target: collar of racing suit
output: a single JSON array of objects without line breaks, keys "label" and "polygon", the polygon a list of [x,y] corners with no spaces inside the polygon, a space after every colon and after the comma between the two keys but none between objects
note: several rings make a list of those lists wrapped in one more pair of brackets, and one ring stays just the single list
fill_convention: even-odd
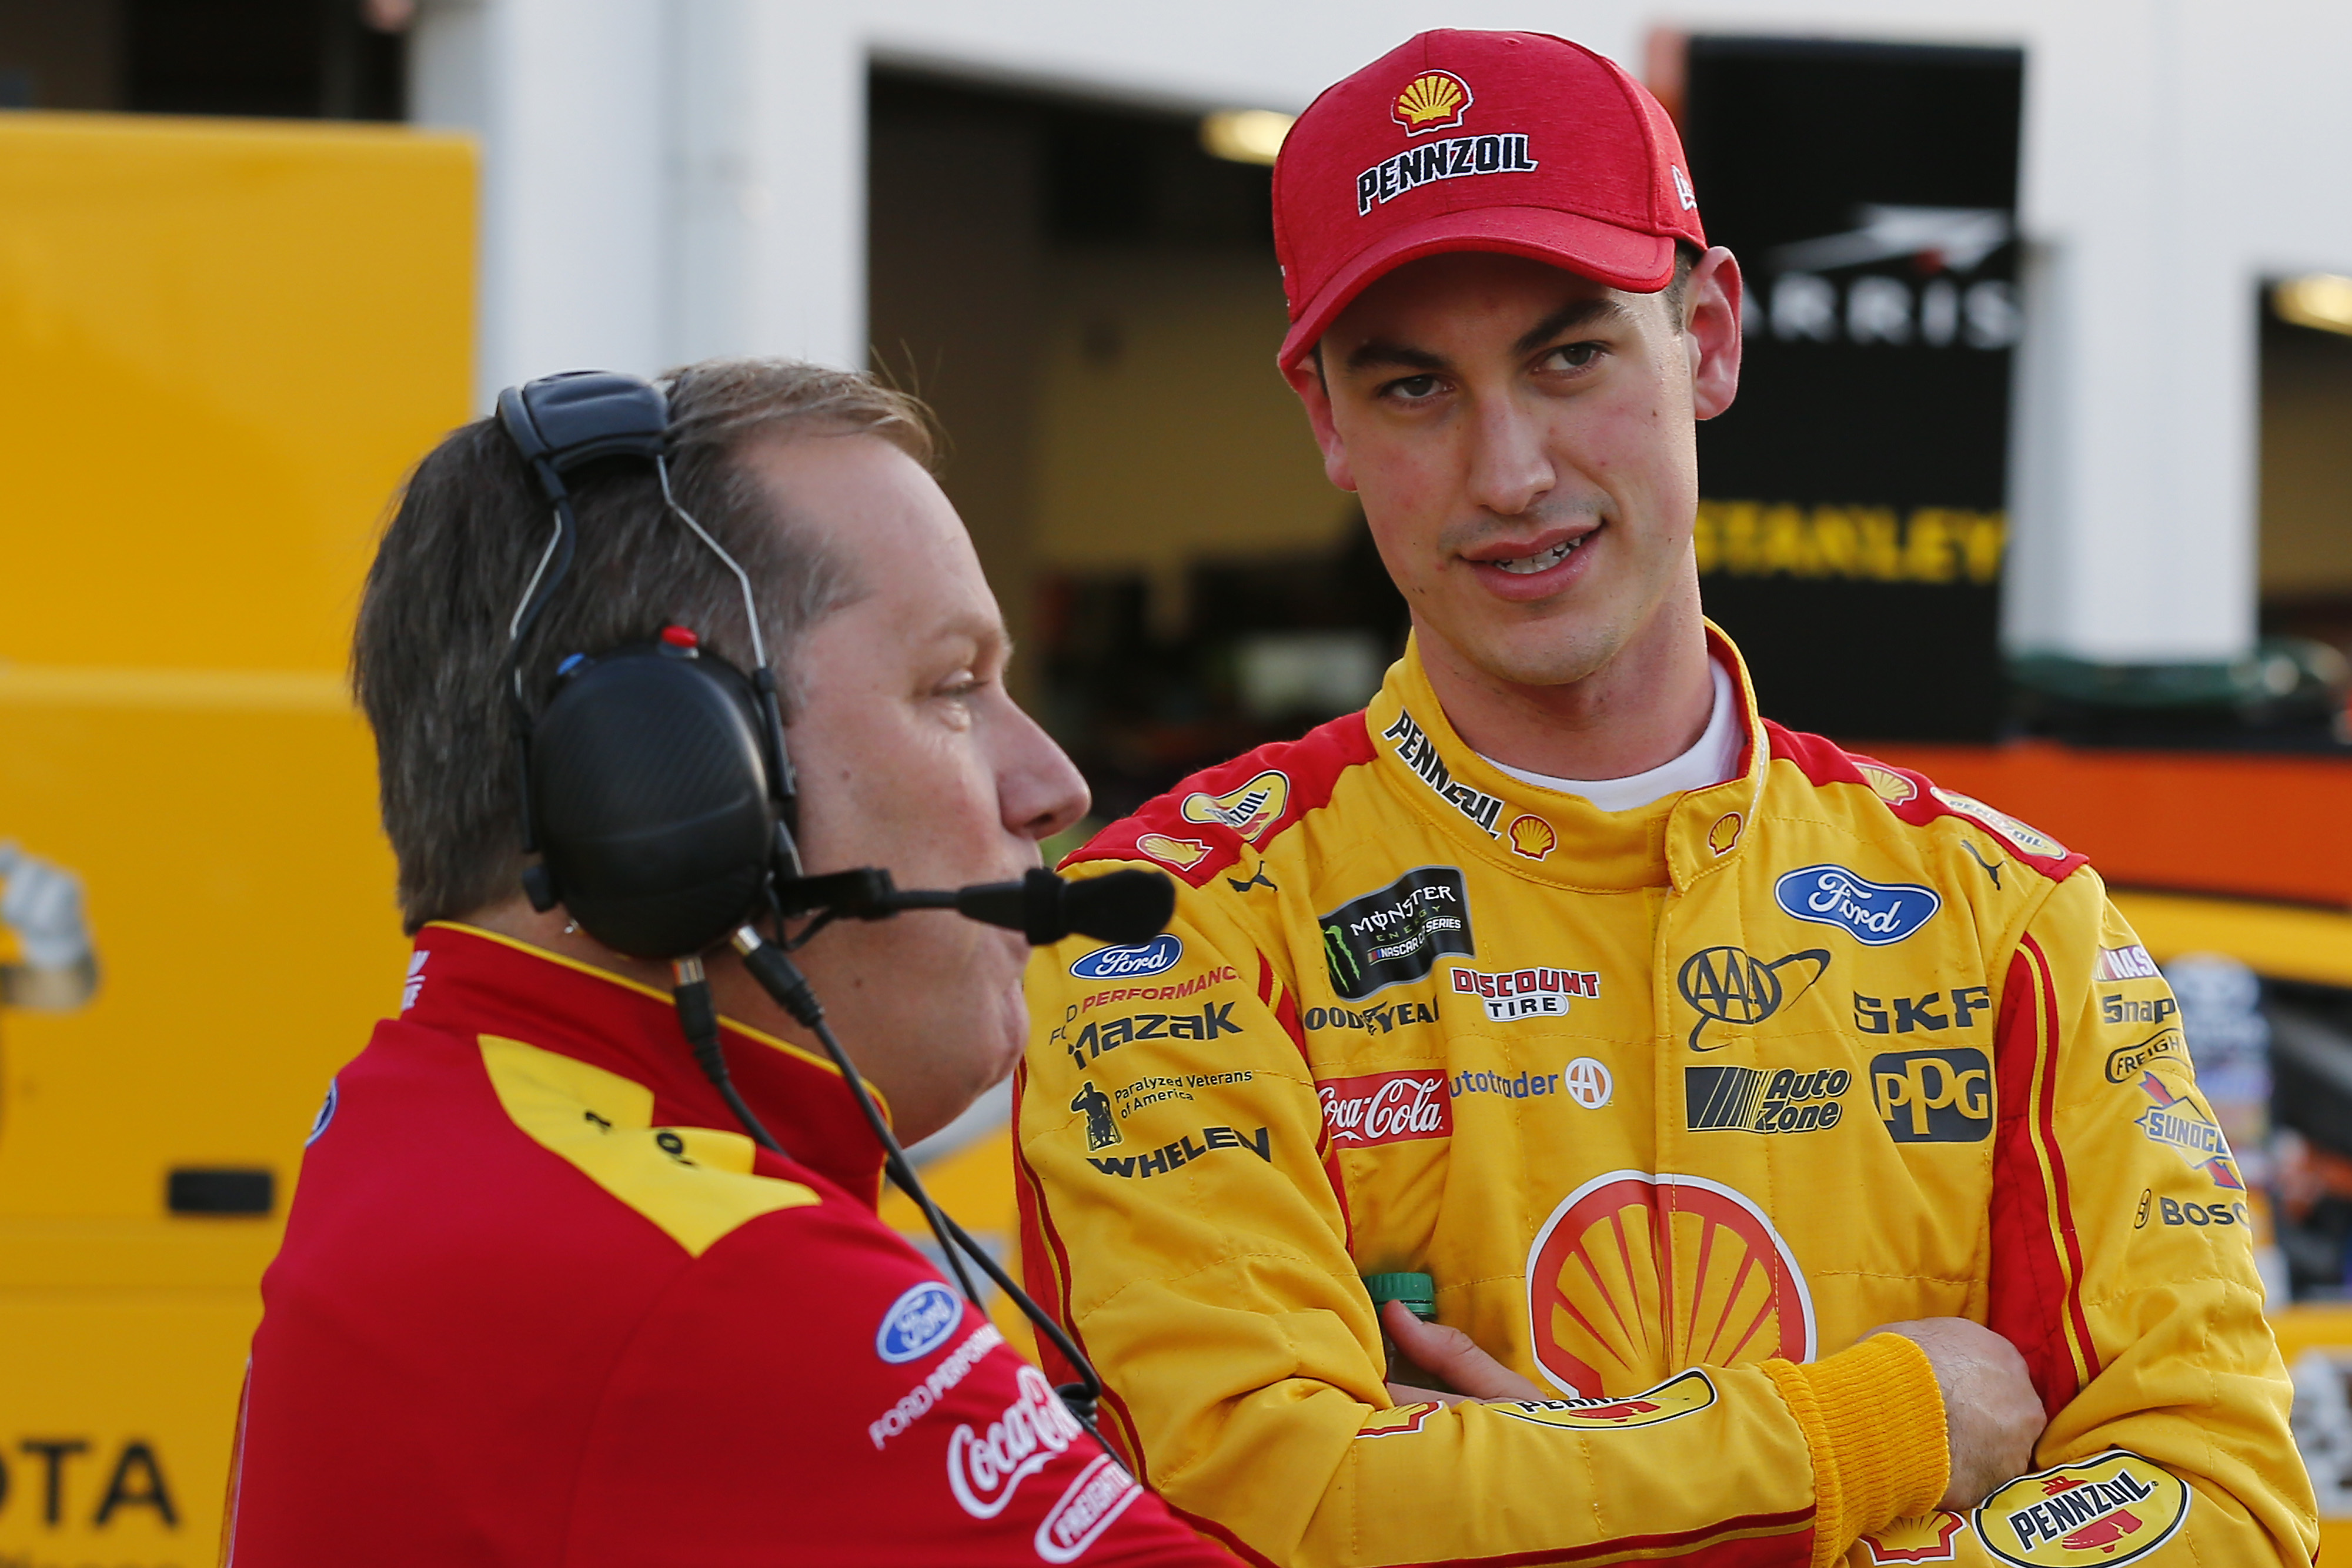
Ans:
[{"label": "collar of racing suit", "polygon": [[[400,1021],[468,1039],[492,1035],[550,1050],[629,1079],[654,1092],[656,1124],[741,1130],[694,1063],[669,996],[627,978],[476,927],[436,921],[417,933]],[[722,1038],[731,1076],[747,1103],[789,1153],[792,1164],[828,1180],[871,1207],[878,1204],[882,1154],[833,1064],[819,1055],[723,1017]]]},{"label": "collar of racing suit", "polygon": [[1619,813],[1603,811],[1580,797],[1525,783],[1479,757],[1454,731],[1430,687],[1416,643],[1410,643],[1364,715],[1379,772],[1391,792],[1468,853],[1485,858],[1524,880],[1589,893],[1672,886],[1680,891],[1734,861],[1760,796],[1769,758],[1747,670],[1730,640],[1710,622],[1706,628],[1710,654],[1735,676],[1742,743],[1735,778]]}]

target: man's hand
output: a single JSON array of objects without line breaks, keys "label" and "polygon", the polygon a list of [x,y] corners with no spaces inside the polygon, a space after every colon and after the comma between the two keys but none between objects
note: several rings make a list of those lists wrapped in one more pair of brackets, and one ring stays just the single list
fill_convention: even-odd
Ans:
[{"label": "man's hand", "polygon": [[1938,1318],[1885,1324],[1864,1335],[1891,1333],[1912,1340],[1928,1355],[1944,1405],[1951,1476],[1939,1507],[1956,1512],[1971,1509],[1998,1486],[2029,1469],[2034,1444],[2046,1425],[2046,1416],[2021,1354],[2004,1336],[1961,1318]]},{"label": "man's hand", "polygon": [[1494,1360],[1460,1329],[1421,1322],[1401,1301],[1390,1301],[1381,1307],[1381,1324],[1401,1354],[1416,1365],[1442,1379],[1454,1393],[1395,1384],[1386,1385],[1392,1399],[1401,1404],[1433,1401],[1450,1406],[1466,1398],[1479,1400],[1538,1400],[1548,1396],[1530,1381]]},{"label": "man's hand", "polygon": [[72,873],[21,852],[14,842],[0,842],[0,878],[5,878],[5,893],[0,893],[0,921],[16,932],[26,968],[47,970],[69,970],[91,956],[91,946],[83,914],[80,881]]}]

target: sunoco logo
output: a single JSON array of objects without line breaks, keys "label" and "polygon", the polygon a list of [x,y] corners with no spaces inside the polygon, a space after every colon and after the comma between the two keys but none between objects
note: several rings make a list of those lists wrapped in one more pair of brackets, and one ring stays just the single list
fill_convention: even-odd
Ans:
[{"label": "sunoco logo", "polygon": [[1885,946],[1902,941],[1918,930],[1940,908],[1940,897],[1933,889],[1918,884],[1881,884],[1832,863],[1805,867],[1783,874],[1775,883],[1775,899],[1783,911],[1802,921],[1842,927],[1865,946]]},{"label": "sunoco logo", "polygon": [[1151,976],[1166,972],[1180,963],[1183,950],[1181,939],[1171,934],[1163,934],[1142,945],[1105,946],[1081,956],[1069,967],[1071,975],[1087,979],[1115,979]]},{"label": "sunoco logo", "polygon": [[[1700,1038],[1710,1022],[1748,1029],[1762,1023],[1811,987],[1827,969],[1832,956],[1824,950],[1803,950],[1765,963],[1740,948],[1726,946],[1702,949],[1685,960],[1676,976],[1681,998],[1700,1015],[1687,1040],[1692,1051],[1718,1050],[1727,1040],[1702,1045]],[[1782,971],[1792,965],[1800,966],[1791,981],[1784,980]]]},{"label": "sunoco logo", "polygon": [[1972,1520],[1979,1537],[1999,1561],[2023,1568],[2069,1568],[2077,1564],[2119,1565],[2146,1557],[2179,1531],[2194,1496],[2178,1478],[2135,1454],[2113,1449],[2096,1458],[2019,1478],[1991,1493],[1976,1510]]},{"label": "sunoco logo", "polygon": [[1349,902],[1319,918],[1329,979],[1338,996],[1359,1001],[1391,986],[1426,978],[1444,955],[1475,956],[1465,879],[1458,868],[1421,867],[1408,873],[1389,886]]}]

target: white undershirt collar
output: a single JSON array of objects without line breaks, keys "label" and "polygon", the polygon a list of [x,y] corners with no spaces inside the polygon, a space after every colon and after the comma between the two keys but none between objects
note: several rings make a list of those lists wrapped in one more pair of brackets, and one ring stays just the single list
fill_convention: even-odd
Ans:
[{"label": "white undershirt collar", "polygon": [[1612,812],[1635,810],[1668,796],[1720,784],[1737,777],[1742,738],[1737,687],[1725,665],[1711,659],[1713,706],[1707,727],[1695,745],[1682,755],[1644,772],[1612,779],[1583,780],[1557,778],[1483,758],[1522,783],[1581,797],[1600,810]]}]

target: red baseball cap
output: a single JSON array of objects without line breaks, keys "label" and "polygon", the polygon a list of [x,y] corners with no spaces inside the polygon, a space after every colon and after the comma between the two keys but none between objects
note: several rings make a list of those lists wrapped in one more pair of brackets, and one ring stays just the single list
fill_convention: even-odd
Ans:
[{"label": "red baseball cap", "polygon": [[1676,240],[1706,245],[1678,135],[1660,103],[1614,63],[1583,47],[1545,34],[1437,29],[1423,33],[1323,92],[1291,128],[1277,159],[1273,183],[1274,228],[1292,324],[1278,354],[1285,368],[1304,357],[1350,300],[1388,270],[1424,256],[1467,249],[1525,256],[1631,292],[1656,292],[1672,281]]}]

